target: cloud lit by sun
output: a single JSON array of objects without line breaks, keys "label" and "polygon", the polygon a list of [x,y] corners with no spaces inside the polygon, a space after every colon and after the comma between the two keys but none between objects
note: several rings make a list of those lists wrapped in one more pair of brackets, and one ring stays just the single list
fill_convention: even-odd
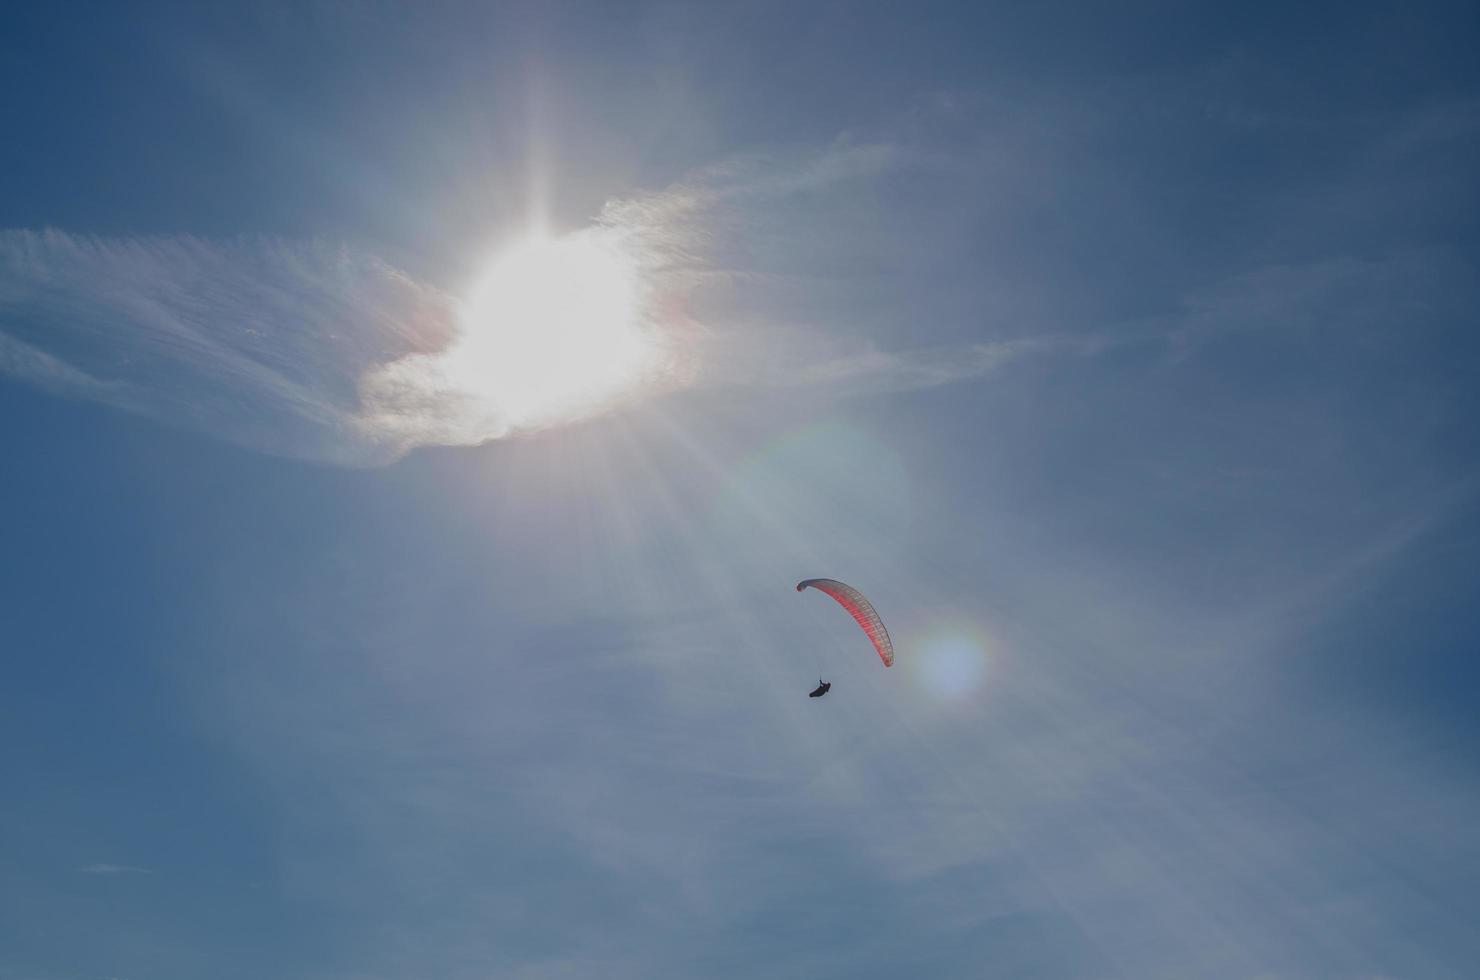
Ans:
[{"label": "cloud lit by sun", "polygon": [[462,335],[446,355],[447,378],[460,389],[481,396],[518,427],[533,426],[603,403],[639,381],[652,365],[657,352],[655,338],[640,321],[640,287],[634,262],[612,242],[589,233],[558,239],[533,237],[498,256],[465,300],[460,311]]},{"label": "cloud lit by sun", "polygon": [[384,438],[471,444],[522,430],[533,430],[588,416],[647,390],[668,370],[671,350],[652,314],[652,285],[619,230],[598,226],[560,237],[535,234],[496,253],[457,304],[457,336],[444,351],[408,356],[372,371],[361,383],[366,421]]}]

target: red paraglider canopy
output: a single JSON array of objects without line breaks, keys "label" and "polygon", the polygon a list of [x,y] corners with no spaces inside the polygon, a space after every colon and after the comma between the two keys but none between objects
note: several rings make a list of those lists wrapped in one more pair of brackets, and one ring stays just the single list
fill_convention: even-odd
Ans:
[{"label": "red paraglider canopy", "polygon": [[867,598],[855,588],[836,580],[821,578],[801,581],[795,588],[800,593],[810,586],[830,596],[846,609],[868,636],[886,668],[892,666],[894,658],[892,642],[880,618]]}]

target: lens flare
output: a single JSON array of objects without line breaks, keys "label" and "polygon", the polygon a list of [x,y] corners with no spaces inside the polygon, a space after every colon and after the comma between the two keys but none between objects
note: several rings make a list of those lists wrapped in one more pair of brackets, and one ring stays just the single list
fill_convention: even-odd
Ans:
[{"label": "lens flare", "polygon": [[930,696],[944,702],[958,702],[970,699],[980,687],[988,667],[988,643],[978,630],[960,625],[951,625],[934,629],[912,650],[908,659],[901,657],[901,663],[909,663],[916,683]]}]

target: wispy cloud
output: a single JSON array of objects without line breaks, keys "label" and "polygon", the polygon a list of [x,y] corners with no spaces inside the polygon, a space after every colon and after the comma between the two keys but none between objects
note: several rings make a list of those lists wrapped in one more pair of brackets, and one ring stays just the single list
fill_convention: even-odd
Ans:
[{"label": "wispy cloud", "polygon": [[143,867],[105,863],[85,865],[78,869],[81,873],[104,875],[127,874],[154,874],[152,870]]},{"label": "wispy cloud", "polygon": [[812,364],[799,365],[777,375],[772,383],[785,386],[814,386],[840,393],[854,393],[924,389],[982,378],[1017,360],[1032,356],[1091,354],[1104,350],[1108,342],[1091,338],[1038,337],[954,346],[887,351],[871,348]]},{"label": "wispy cloud", "polygon": [[[55,231],[0,231],[0,372],[54,393],[87,399],[271,453],[345,465],[375,465],[421,445],[474,444],[510,434],[520,421],[448,383],[446,358],[458,338],[457,297],[349,246],[265,239],[210,241],[189,237],[106,238]],[[1037,340],[885,352],[883,345],[845,345],[829,323],[808,324],[792,315],[813,288],[826,288],[844,238],[791,225],[788,213],[797,200],[842,195],[903,165],[903,152],[886,144],[840,144],[786,158],[754,156],[707,168],[663,191],[612,200],[584,235],[620,242],[644,279],[648,327],[664,338],[666,357],[642,387],[646,393],[688,384],[810,386],[838,392],[930,386],[982,376],[1012,357],[1053,347]],[[822,267],[774,241],[780,228],[783,239],[803,230]]]},{"label": "wispy cloud", "polygon": [[447,297],[372,257],[340,246],[267,240],[212,242],[187,237],[115,239],[47,232],[9,231],[0,236],[0,370],[50,391],[93,400],[173,424],[196,429],[267,452],[353,465],[391,457],[400,447],[381,445],[357,424],[357,384],[361,371],[386,359],[446,344],[451,329]]},{"label": "wispy cloud", "polygon": [[[664,352],[638,385],[539,423],[552,426],[608,410],[636,397],[689,386],[772,391],[805,388],[815,400],[974,382],[1026,358],[1091,356],[1123,343],[1155,343],[1181,354],[1213,338],[1253,330],[1342,330],[1346,335],[1391,336],[1394,318],[1432,316],[1435,297],[1468,295],[1452,287],[1464,277],[1453,258],[1412,249],[1375,257],[1261,261],[1227,271],[1177,299],[1175,313],[1129,322],[1046,321],[1015,296],[1026,286],[993,287],[993,268],[954,265],[957,237],[977,233],[950,216],[918,217],[877,192],[890,182],[928,185],[936,203],[968,190],[962,161],[988,152],[979,147],[934,151],[929,143],[839,140],[818,149],[737,157],[693,172],[665,189],[613,198],[579,235],[615,244],[630,256],[643,283],[643,322]],[[0,372],[56,394],[86,399],[275,454],[351,466],[384,464],[421,445],[474,445],[518,431],[522,420],[451,381],[459,336],[459,297],[438,284],[418,279],[362,250],[326,243],[255,239],[213,242],[189,237],[116,238],[15,230],[0,233]],[[1008,175],[1008,188],[1020,193],[1028,178]],[[894,232],[908,221],[927,222],[902,237]],[[922,256],[914,243],[930,239],[932,252]]]}]

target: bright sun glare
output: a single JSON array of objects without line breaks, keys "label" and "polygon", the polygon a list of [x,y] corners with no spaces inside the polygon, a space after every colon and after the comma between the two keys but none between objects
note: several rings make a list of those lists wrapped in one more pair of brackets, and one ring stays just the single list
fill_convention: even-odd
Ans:
[{"label": "bright sun glare", "polygon": [[656,359],[655,343],[642,320],[641,286],[635,263],[615,244],[591,232],[559,238],[534,237],[497,256],[466,298],[460,310],[462,334],[447,358],[448,379],[456,388],[480,399],[517,427],[535,426],[592,410],[641,384]]}]

